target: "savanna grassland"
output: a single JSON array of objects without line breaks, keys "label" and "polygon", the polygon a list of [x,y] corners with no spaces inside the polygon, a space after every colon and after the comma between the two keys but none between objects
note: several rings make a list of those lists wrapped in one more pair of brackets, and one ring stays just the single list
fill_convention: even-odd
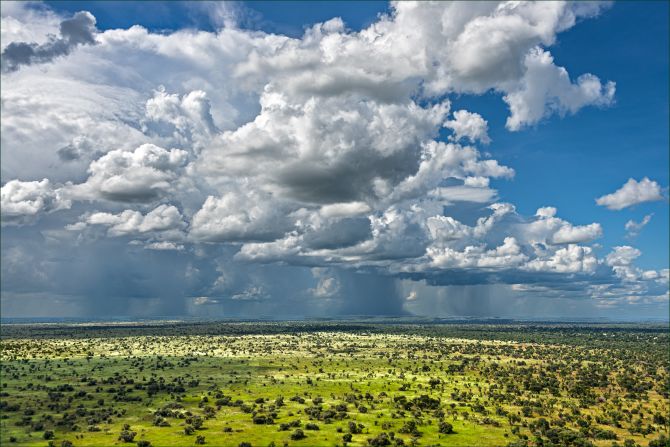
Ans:
[{"label": "savanna grassland", "polygon": [[387,445],[504,446],[667,446],[669,398],[669,327],[661,325],[571,324],[391,324],[304,322],[300,323],[178,323],[106,325],[2,325],[0,419],[2,445],[41,446],[252,446],[383,446]]}]

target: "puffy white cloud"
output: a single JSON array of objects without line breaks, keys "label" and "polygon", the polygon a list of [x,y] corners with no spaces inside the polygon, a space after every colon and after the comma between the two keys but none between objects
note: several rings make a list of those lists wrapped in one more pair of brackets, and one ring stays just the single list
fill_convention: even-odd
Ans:
[{"label": "puffy white cloud", "polygon": [[88,170],[89,177],[85,183],[70,186],[65,190],[74,198],[81,200],[89,200],[102,199],[121,202],[151,202],[167,194],[169,190],[175,186],[174,182],[178,177],[178,172],[184,165],[188,158],[188,154],[185,150],[175,149],[167,150],[152,144],[144,144],[132,151],[118,150],[111,151],[91,163]]},{"label": "puffy white cloud", "polygon": [[466,110],[458,110],[453,113],[454,119],[445,122],[444,126],[452,130],[453,132],[453,139],[457,141],[466,138],[471,142],[474,143],[478,141],[484,144],[489,144],[491,140],[488,135],[488,123],[477,113],[470,112]]},{"label": "puffy white cloud", "polygon": [[511,130],[515,131],[527,125],[536,123],[546,116],[556,113],[563,115],[567,113],[575,113],[580,109],[587,105],[608,106],[614,101],[615,83],[611,81],[603,85],[596,76],[589,74],[581,75],[575,84],[571,82],[567,71],[562,67],[557,67],[553,62],[553,58],[550,53],[539,48],[535,48],[526,55],[524,62],[526,69],[518,88],[510,90],[503,98],[509,106],[511,114],[507,120],[506,127]]},{"label": "puffy white cloud", "polygon": [[536,212],[536,216],[540,217],[541,218],[550,218],[555,216],[558,210],[554,207],[540,207]]},{"label": "puffy white cloud", "polygon": [[591,248],[574,244],[571,244],[566,247],[557,250],[550,255],[542,258],[538,257],[528,262],[523,268],[530,271],[538,271],[564,273],[593,273],[597,266],[597,259],[593,254]]},{"label": "puffy white cloud", "polygon": [[153,98],[149,99],[146,104],[146,119],[143,123],[143,131],[151,133],[170,137],[172,141],[181,146],[193,145],[197,148],[201,148],[218,130],[211,114],[211,106],[206,93],[201,90],[196,90],[182,96],[166,93],[165,88],[161,86],[154,94]]},{"label": "puffy white cloud", "polygon": [[653,213],[644,216],[644,218],[640,222],[636,222],[632,219],[627,221],[625,225],[625,229],[627,232],[627,237],[631,238],[636,237],[643,228],[650,222],[652,217],[653,217]]},{"label": "puffy white cloud", "polygon": [[42,214],[64,209],[70,208],[72,202],[63,197],[62,188],[55,188],[47,178],[40,181],[27,181],[11,180],[1,187],[1,198],[0,202],[2,221],[2,225],[21,225],[35,222]]},{"label": "puffy white cloud", "polygon": [[581,226],[577,226],[556,216],[557,210],[555,207],[542,207],[537,210],[536,215],[536,219],[524,224],[520,224],[517,229],[520,238],[525,241],[532,244],[538,243],[551,245],[558,244],[578,244],[590,242],[602,236],[602,226],[598,223],[593,223]]},{"label": "puffy white cloud", "polygon": [[631,178],[619,189],[613,193],[605,195],[595,200],[598,205],[605,206],[609,209],[614,210],[618,210],[641,203],[652,201],[662,200],[661,187],[656,181],[651,181],[649,178],[645,177],[639,182]]},{"label": "puffy white cloud", "polygon": [[508,167],[500,165],[496,160],[481,160],[479,152],[473,147],[464,147],[456,144],[431,141],[422,146],[421,161],[415,174],[406,177],[394,190],[391,196],[393,200],[407,199],[423,195],[426,192],[435,188],[446,178],[465,179],[472,176],[501,178],[510,178],[514,176],[514,170]]},{"label": "puffy white cloud", "polygon": [[617,246],[605,258],[607,265],[612,266],[626,266],[632,264],[633,260],[634,260],[642,254],[641,251],[636,248],[629,246]]},{"label": "puffy white cloud", "polygon": [[[117,214],[102,212],[96,212],[84,217],[82,222],[88,225],[99,225],[108,227],[107,235],[114,237],[143,234],[146,233],[157,233],[161,232],[165,234],[171,232],[176,236],[186,225],[178,209],[172,205],[161,205],[144,215],[140,211],[129,210],[125,210]],[[68,229],[72,230],[81,230],[82,226],[78,225]]]},{"label": "puffy white cloud", "polygon": [[494,269],[510,269],[518,266],[529,258],[521,252],[521,248],[513,237],[506,237],[502,245],[490,250],[486,250],[481,246],[468,246],[463,251],[459,251],[446,247],[442,248],[430,247],[427,250],[427,255],[431,260],[432,266],[443,268],[471,268]]},{"label": "puffy white cloud", "polygon": [[286,209],[278,203],[273,202],[270,194],[252,191],[244,192],[231,190],[219,197],[208,196],[201,208],[193,216],[189,234],[192,239],[200,241],[217,242],[251,241],[255,240],[260,241],[274,240],[282,236],[292,228],[292,223],[286,215]]},{"label": "puffy white cloud", "polygon": [[289,96],[268,85],[261,97],[261,111],[255,120],[233,131],[225,132],[202,152],[196,163],[197,170],[213,180],[242,176],[255,178],[259,187],[287,198],[308,203],[331,204],[379,199],[379,183],[391,188],[413,173],[419,161],[421,145],[435,136],[448,109],[448,104],[439,104],[425,109],[410,101],[400,104],[384,104],[349,95],[327,98],[310,98],[306,100]]},{"label": "puffy white cloud", "polygon": [[551,239],[552,243],[557,244],[573,244],[589,242],[602,236],[602,226],[598,223],[592,223],[592,224],[581,226],[573,226],[569,224],[563,225],[558,231],[554,233]]}]

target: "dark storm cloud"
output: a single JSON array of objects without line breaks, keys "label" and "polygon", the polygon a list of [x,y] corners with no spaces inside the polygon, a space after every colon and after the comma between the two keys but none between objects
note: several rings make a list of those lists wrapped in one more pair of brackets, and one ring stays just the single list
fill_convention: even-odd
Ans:
[{"label": "dark storm cloud", "polygon": [[95,44],[95,36],[97,32],[95,16],[86,11],[79,11],[72,18],[64,20],[60,23],[60,36],[50,36],[48,41],[42,44],[23,42],[12,42],[3,50],[1,58],[1,68],[4,73],[16,71],[22,66],[49,62],[58,57],[67,55],[79,45],[90,45]]}]

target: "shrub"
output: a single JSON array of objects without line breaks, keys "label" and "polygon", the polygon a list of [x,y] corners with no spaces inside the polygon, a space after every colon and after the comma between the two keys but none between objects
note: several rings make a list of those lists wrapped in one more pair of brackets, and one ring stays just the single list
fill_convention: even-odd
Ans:
[{"label": "shrub", "polygon": [[388,434],[384,432],[381,432],[377,437],[373,438],[368,438],[367,442],[371,446],[377,447],[378,446],[386,446],[391,445],[391,441]]},{"label": "shrub", "polygon": [[439,433],[444,434],[449,434],[453,433],[453,426],[449,423],[445,421],[441,421],[438,426],[438,429]]},{"label": "shrub", "polygon": [[303,431],[304,430],[298,429],[296,429],[290,436],[292,440],[300,440],[306,438],[306,436]]},{"label": "shrub", "polygon": [[135,437],[137,433],[136,432],[125,429],[123,430],[122,430],[119,436],[118,440],[129,443],[134,441],[134,437]]}]

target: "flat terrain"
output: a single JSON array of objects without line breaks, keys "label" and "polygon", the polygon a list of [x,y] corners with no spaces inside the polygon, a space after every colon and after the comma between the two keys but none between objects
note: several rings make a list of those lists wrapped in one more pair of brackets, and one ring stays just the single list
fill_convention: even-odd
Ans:
[{"label": "flat terrain", "polygon": [[39,446],[192,446],[200,444],[216,446],[381,446],[385,445],[506,446],[667,446],[669,402],[669,332],[667,326],[615,324],[455,324],[285,323],[167,323],[163,324],[69,325],[2,325],[0,424],[2,445]]}]

